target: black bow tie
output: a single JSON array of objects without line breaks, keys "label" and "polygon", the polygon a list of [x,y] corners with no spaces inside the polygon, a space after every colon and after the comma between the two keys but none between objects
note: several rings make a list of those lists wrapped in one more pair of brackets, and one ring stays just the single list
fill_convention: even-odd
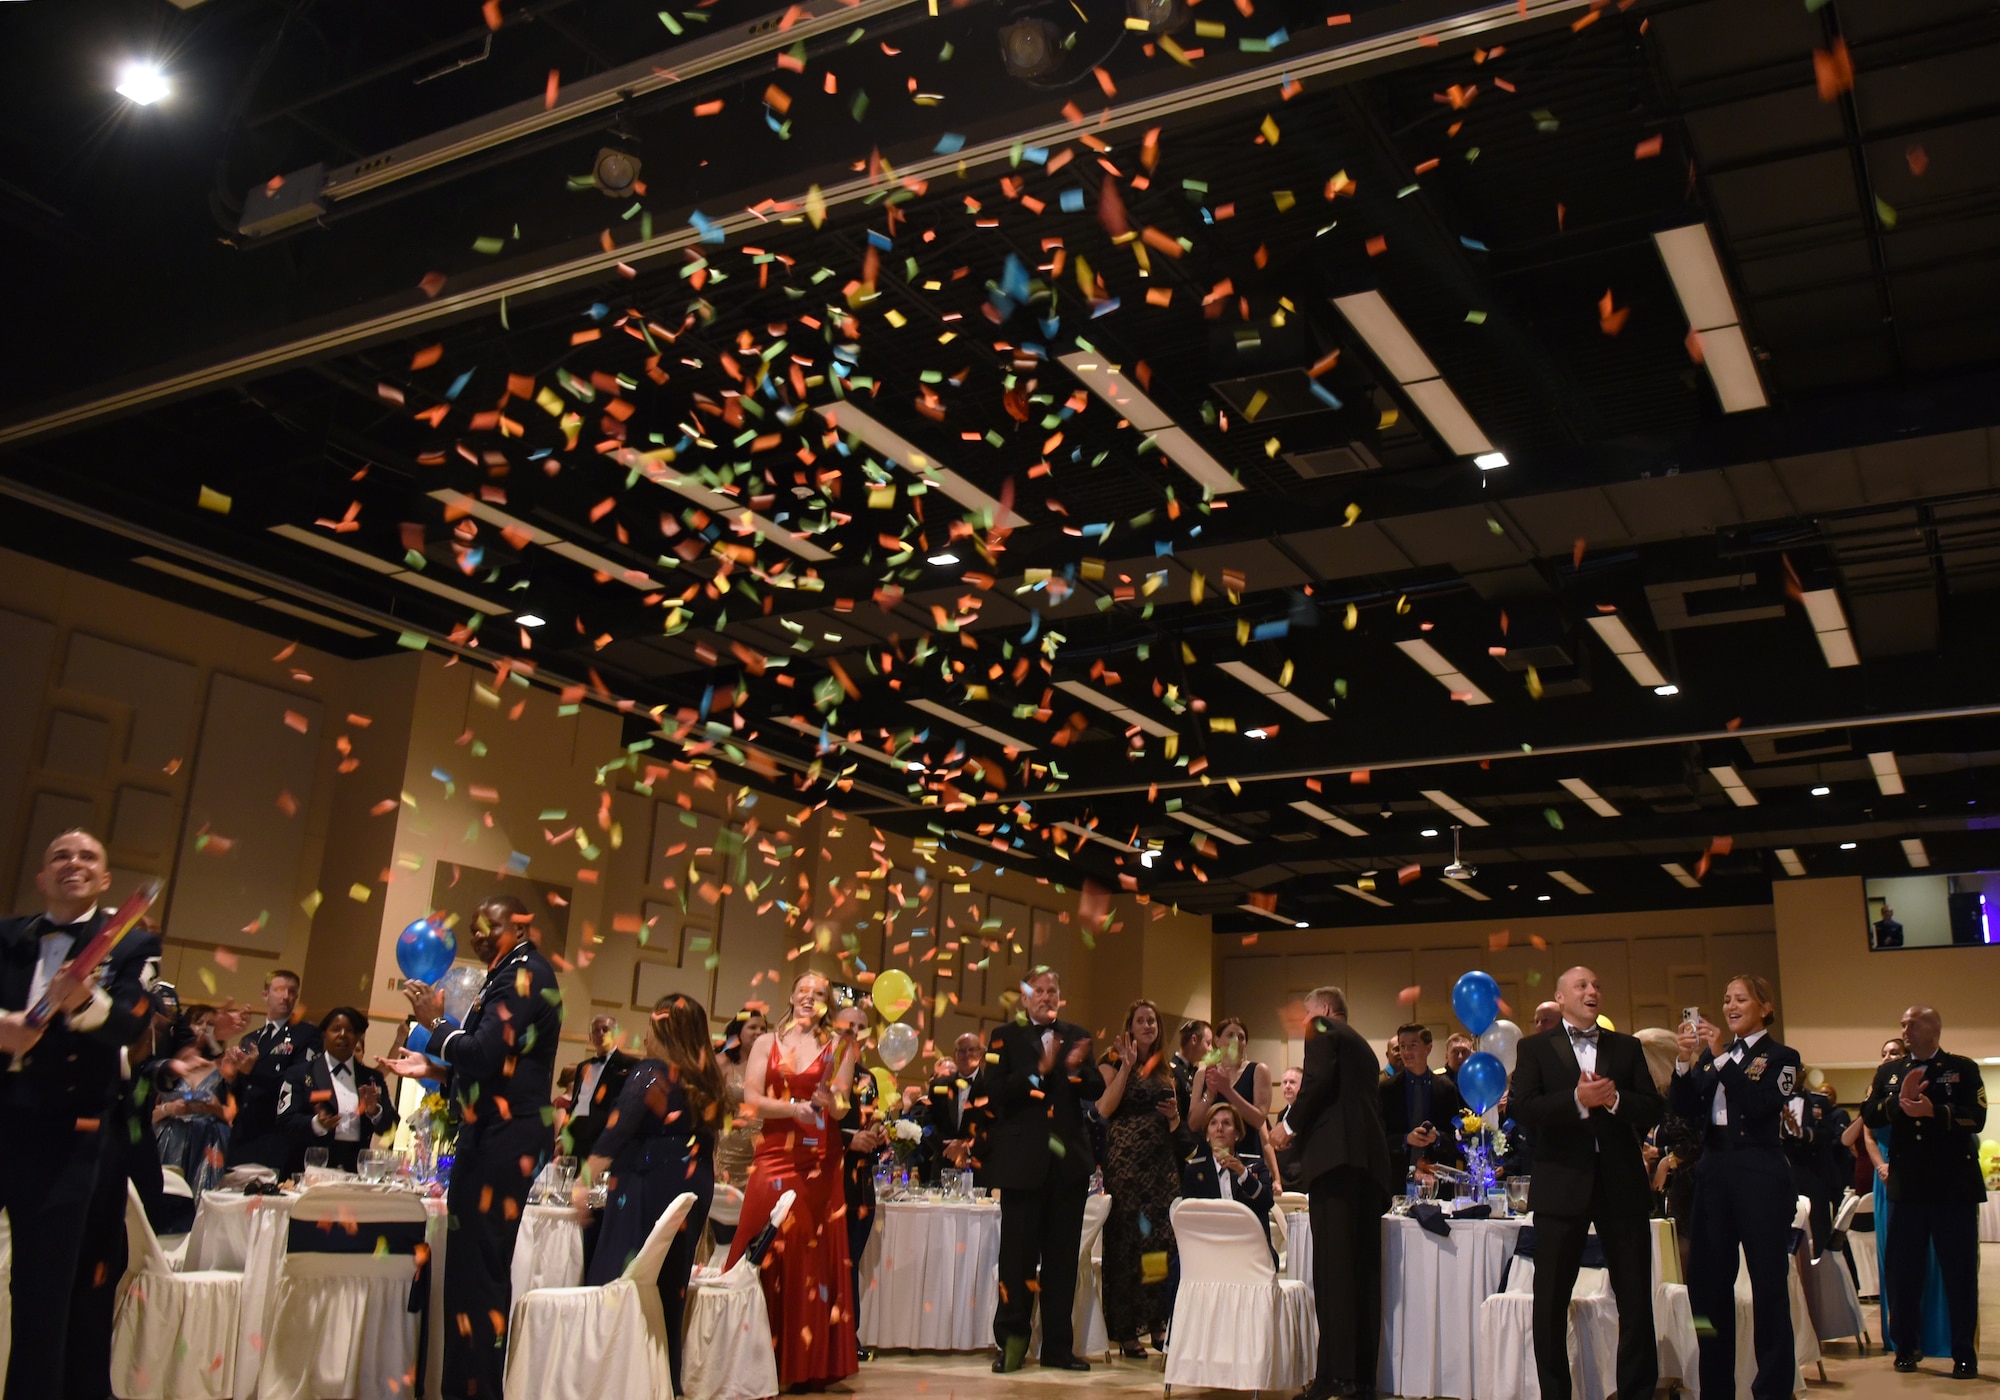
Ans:
[{"label": "black bow tie", "polygon": [[1568,1028],[1573,1042],[1587,1042],[1594,1045],[1598,1042],[1599,1030],[1595,1027],[1586,1029],[1573,1027]]},{"label": "black bow tie", "polygon": [[331,1067],[332,1074],[346,1076],[352,1079],[352,1067],[350,1063],[344,1062],[334,1062]]},{"label": "black bow tie", "polygon": [[1749,1047],[1746,1041],[1740,1038],[1733,1041],[1725,1053],[1731,1056],[1747,1051]]}]

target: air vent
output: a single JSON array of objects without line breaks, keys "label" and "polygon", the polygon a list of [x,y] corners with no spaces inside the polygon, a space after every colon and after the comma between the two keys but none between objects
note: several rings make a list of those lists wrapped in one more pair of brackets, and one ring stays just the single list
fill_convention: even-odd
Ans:
[{"label": "air vent", "polygon": [[1511,647],[1496,658],[1502,667],[1512,672],[1524,672],[1531,667],[1541,672],[1573,667],[1574,660],[1563,647],[1552,644],[1524,647]]},{"label": "air vent", "polygon": [[1341,447],[1306,453],[1284,453],[1283,458],[1303,477],[1309,479],[1328,478],[1380,470],[1380,463],[1365,445],[1357,442]]},{"label": "air vent", "polygon": [[1304,369],[1289,369],[1214,382],[1211,387],[1238,413],[1259,426],[1281,419],[1334,411],[1334,405],[1314,392],[1314,382]]}]

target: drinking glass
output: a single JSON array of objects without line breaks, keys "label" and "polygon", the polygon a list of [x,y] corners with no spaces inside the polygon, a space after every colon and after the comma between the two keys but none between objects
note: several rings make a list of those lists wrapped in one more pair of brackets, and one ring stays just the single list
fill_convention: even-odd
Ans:
[{"label": "drinking glass", "polygon": [[359,1175],[364,1182],[381,1182],[387,1174],[392,1154],[381,1150],[369,1149],[360,1152],[358,1160]]},{"label": "drinking glass", "polygon": [[329,1160],[329,1150],[325,1147],[309,1147],[304,1154],[304,1165],[309,1170],[325,1169]]},{"label": "drinking glass", "polygon": [[1407,1216],[1413,1199],[1407,1195],[1397,1195],[1392,1198],[1391,1213],[1396,1216]]},{"label": "drinking glass", "polygon": [[1518,1215],[1527,1212],[1531,1181],[1529,1177],[1508,1178],[1505,1185],[1508,1204],[1511,1212]]}]

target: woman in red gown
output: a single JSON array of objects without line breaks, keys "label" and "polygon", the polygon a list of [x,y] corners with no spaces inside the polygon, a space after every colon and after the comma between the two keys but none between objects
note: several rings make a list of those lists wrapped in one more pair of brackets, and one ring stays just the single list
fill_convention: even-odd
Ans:
[{"label": "woman in red gown", "polygon": [[728,1261],[732,1266],[768,1222],[779,1196],[794,1191],[793,1206],[760,1268],[782,1386],[793,1391],[815,1391],[858,1371],[856,1328],[844,1214],[842,1116],[860,1052],[852,1037],[828,1033],[829,983],[822,975],[801,973],[790,995],[791,1014],[782,1028],[762,1037],[744,1068],[744,1110],[761,1120],[740,1218]]}]

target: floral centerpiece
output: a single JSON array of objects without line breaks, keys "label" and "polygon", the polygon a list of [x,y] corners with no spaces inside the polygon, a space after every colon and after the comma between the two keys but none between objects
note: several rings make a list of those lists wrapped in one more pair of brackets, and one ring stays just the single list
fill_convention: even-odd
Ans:
[{"label": "floral centerpiece", "polygon": [[1460,1112],[1455,1131],[1464,1152],[1466,1167],[1473,1195],[1483,1200],[1487,1194],[1498,1189],[1498,1167],[1510,1149],[1506,1135],[1499,1128],[1489,1129],[1483,1117],[1467,1109]]},{"label": "floral centerpiece", "polygon": [[907,1169],[921,1144],[923,1133],[922,1125],[907,1116],[892,1120],[888,1125],[890,1147],[900,1168]]}]

